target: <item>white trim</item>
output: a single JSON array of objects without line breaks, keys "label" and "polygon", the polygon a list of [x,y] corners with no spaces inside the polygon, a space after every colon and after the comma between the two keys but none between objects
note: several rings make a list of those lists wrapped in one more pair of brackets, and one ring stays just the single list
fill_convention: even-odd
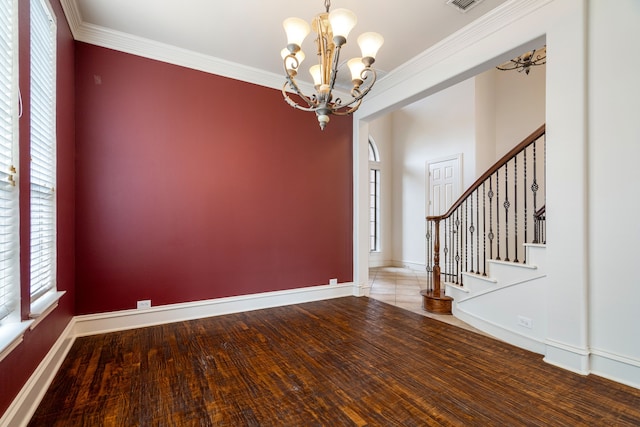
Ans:
[{"label": "white trim", "polygon": [[[518,37],[501,38],[498,49],[502,51],[494,58],[488,58],[485,52],[473,49],[473,46],[498,33],[504,28],[529,16],[555,0],[510,0],[502,4],[390,72],[376,83],[376,89],[367,96],[367,100],[354,114],[356,120],[367,117],[378,116],[410,104],[416,101],[475,75],[489,63],[498,63],[506,61],[522,52],[540,45],[540,41],[544,41],[544,26],[531,27],[527,24],[520,28]],[[465,50],[465,63],[447,63],[455,56]],[[439,68],[425,79],[424,69]],[[461,73],[455,76],[451,74],[452,67],[458,68]],[[531,31],[539,33],[531,38]]]},{"label": "white trim", "polygon": [[393,267],[397,267],[404,268],[414,271],[421,272],[426,274],[426,265],[423,263],[409,261],[399,260],[401,261],[395,260],[391,263]]},{"label": "white trim", "polygon": [[546,353],[544,359],[545,362],[558,367],[583,375],[589,374],[589,355],[590,353],[588,349],[576,347],[566,343],[547,338],[546,341]]},{"label": "white trim", "polygon": [[74,320],[72,319],[44,358],[30,377],[6,411],[0,419],[0,427],[19,427],[26,426],[40,403],[57,372],[72,346],[75,340],[71,333],[73,329]]},{"label": "white trim", "polygon": [[640,360],[626,356],[612,353],[591,347],[590,372],[594,374],[611,380],[623,384],[640,389]]},{"label": "white trim", "polygon": [[456,304],[454,304],[453,313],[455,317],[493,337],[507,343],[539,354],[544,355],[546,348],[545,343],[539,340],[523,334],[499,324],[479,317],[465,310]]},{"label": "white trim", "polygon": [[325,285],[247,295],[158,306],[142,310],[135,309],[96,314],[75,316],[74,336],[83,336],[137,328],[235,313],[329,299],[347,296],[358,296],[358,291],[352,282],[335,285]]},{"label": "white trim", "polygon": [[[262,70],[235,63],[200,53],[110,29],[84,22],[75,0],[60,0],[72,33],[75,40],[139,56],[214,74],[271,88],[280,90],[285,82],[283,75],[266,72]],[[302,90],[308,93],[314,91],[313,85],[304,83],[299,85]]]},{"label": "white trim", "polygon": [[24,334],[29,328],[33,321],[23,321],[19,322],[8,322],[1,325],[0,332],[0,362],[14,349],[23,341]]},{"label": "white trim", "polygon": [[30,318],[34,320],[29,329],[32,330],[57,307],[60,299],[67,291],[53,291],[44,295],[40,298],[32,305],[31,309]]}]

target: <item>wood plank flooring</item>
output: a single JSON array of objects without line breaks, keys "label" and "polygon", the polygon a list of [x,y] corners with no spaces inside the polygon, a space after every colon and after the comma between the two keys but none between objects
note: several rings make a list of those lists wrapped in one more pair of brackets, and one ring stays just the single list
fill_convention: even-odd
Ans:
[{"label": "wood plank flooring", "polygon": [[468,331],[368,298],[349,297],[87,337],[77,339],[32,419],[29,426],[499,426],[640,426],[640,391],[594,376],[580,376],[544,363],[541,356]]}]

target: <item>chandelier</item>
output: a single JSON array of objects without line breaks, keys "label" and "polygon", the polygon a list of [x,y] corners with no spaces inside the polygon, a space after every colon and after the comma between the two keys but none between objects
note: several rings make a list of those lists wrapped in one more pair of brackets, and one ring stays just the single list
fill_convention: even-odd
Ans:
[{"label": "chandelier", "polygon": [[[384,41],[381,35],[371,32],[360,35],[357,40],[363,57],[351,59],[346,63],[351,73],[352,86],[350,93],[352,98],[345,103],[337,96],[334,100],[333,93],[339,66],[340,51],[357,21],[355,14],[347,9],[339,9],[329,12],[331,0],[325,0],[326,12],[316,15],[312,22],[312,28],[317,35],[316,44],[319,63],[311,67],[309,71],[313,77],[315,93],[310,96],[304,94],[296,81],[298,70],[305,56],[301,49],[302,42],[309,33],[310,28],[306,21],[299,18],[288,18],[283,23],[287,38],[287,47],[281,51],[286,77],[286,81],[282,89],[283,97],[290,106],[301,110],[315,112],[322,131],[330,119],[329,115],[349,115],[358,109],[364,96],[369,92],[376,80],[376,71],[370,66],[374,63],[376,54]],[[296,101],[289,96],[288,90],[300,98]]]},{"label": "chandelier", "polygon": [[524,71],[528,76],[531,67],[546,64],[546,46],[539,49],[535,49],[505,63],[496,67],[499,70],[505,71],[514,70],[520,72]]}]

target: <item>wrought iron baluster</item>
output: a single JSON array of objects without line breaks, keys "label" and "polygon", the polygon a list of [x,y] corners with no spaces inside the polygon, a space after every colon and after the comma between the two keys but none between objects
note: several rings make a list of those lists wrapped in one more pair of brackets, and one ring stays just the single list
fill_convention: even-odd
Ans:
[{"label": "wrought iron baluster", "polygon": [[496,245],[497,255],[496,260],[500,260],[500,221],[499,216],[500,218],[499,211],[500,213],[499,192],[500,183],[499,178],[499,169],[496,172]]},{"label": "wrought iron baluster", "polygon": [[483,199],[482,197],[483,205],[483,273],[482,271],[483,276],[486,276],[486,240],[487,236],[486,227],[486,187],[485,189],[486,180],[482,185]]},{"label": "wrought iron baluster", "polygon": [[535,229],[534,239],[533,243],[540,243],[540,239],[539,232],[537,224],[537,221],[535,221],[535,217],[537,210],[537,192],[539,188],[537,181],[537,174],[536,170],[537,166],[536,147],[537,141],[533,141],[533,181],[531,187],[532,192],[533,196],[533,210]]},{"label": "wrought iron baluster", "polygon": [[[451,274],[451,258],[449,255],[449,249],[451,246],[451,218],[446,218],[444,224],[444,230],[445,234],[444,245],[444,263],[445,267],[444,272],[444,281],[447,282],[449,281],[449,277]],[[448,228],[449,232],[446,232]]]},{"label": "wrought iron baluster", "polygon": [[480,234],[480,224],[479,213],[480,209],[479,194],[479,188],[475,190],[476,196],[476,228],[477,226],[476,235],[476,273],[480,275],[480,240],[479,242]]},{"label": "wrought iron baluster", "polygon": [[467,272],[469,271],[468,266],[468,226],[467,222],[468,216],[468,204],[466,199],[464,202],[465,209],[464,207],[464,228],[465,232],[464,247],[464,271]]},{"label": "wrought iron baluster", "polygon": [[[524,184],[523,182],[524,214],[524,242],[528,244],[528,238],[527,234],[529,218],[528,219],[527,202],[527,154],[528,146],[523,151],[524,163],[523,176]],[[525,249],[523,263],[526,263],[526,258],[527,252]]]},{"label": "wrought iron baluster", "polygon": [[[460,232],[458,237],[459,241],[460,254],[462,257],[463,239],[463,234],[465,233]],[[458,222],[457,224],[460,229],[462,224],[462,220],[460,217],[462,213],[462,208],[461,206],[457,208],[458,218]],[[463,285],[463,280],[464,276],[462,274],[462,258],[459,263],[460,271],[460,285]]]},{"label": "wrought iron baluster", "polygon": [[489,200],[489,232],[488,236],[489,240],[489,251],[490,249],[489,259],[493,259],[493,245],[494,241],[493,224],[493,205],[492,203],[494,195],[492,187],[493,175],[489,176],[489,190],[488,194]]},{"label": "wrought iron baluster", "polygon": [[517,161],[518,157],[517,154],[514,158],[514,218],[514,237],[515,245],[514,249],[515,255],[514,262],[519,263],[518,256],[518,246],[519,248],[518,239],[518,206],[517,199],[518,189],[517,184],[518,180],[517,167]]},{"label": "wrought iron baluster", "polygon": [[475,230],[474,221],[474,210],[473,193],[469,196],[470,202],[470,224],[469,228],[470,238],[469,243],[470,241],[470,262],[471,268],[470,272],[474,274],[474,234]]},{"label": "wrought iron baluster", "polygon": [[[456,264],[455,271],[456,275],[456,279],[455,283],[460,285],[460,260],[461,262],[460,255],[460,246],[459,239],[457,238],[453,240],[455,240],[456,246],[455,258]],[[461,209],[457,208],[454,214],[455,220],[454,222],[455,226],[455,237],[459,236],[460,232],[460,222],[459,215]]]},{"label": "wrought iron baluster", "polygon": [[505,165],[505,188],[504,186],[505,192],[505,200],[503,204],[505,211],[505,261],[510,261],[509,256],[509,209],[510,205],[508,193],[508,167],[509,161]]},{"label": "wrought iron baluster", "polygon": [[427,290],[431,291],[433,290],[432,285],[432,275],[433,269],[432,265],[433,255],[433,245],[432,241],[433,225],[433,221],[427,221],[427,230],[426,234],[427,248],[427,263],[426,267],[427,277]]}]

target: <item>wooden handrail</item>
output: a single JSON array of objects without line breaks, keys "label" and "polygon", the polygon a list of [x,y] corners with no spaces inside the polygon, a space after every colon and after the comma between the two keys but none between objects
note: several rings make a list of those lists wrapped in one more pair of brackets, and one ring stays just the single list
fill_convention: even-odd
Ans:
[{"label": "wooden handrail", "polygon": [[468,188],[450,208],[446,213],[438,216],[428,216],[425,218],[429,221],[439,221],[448,218],[464,201],[467,197],[480,187],[480,185],[521,151],[530,144],[545,134],[546,130],[546,124],[544,124],[536,130],[506,154],[481,176],[475,181],[473,185]]},{"label": "wooden handrail", "polygon": [[[470,186],[452,205],[445,214],[436,216],[427,216],[428,227],[427,238],[433,237],[432,247],[433,266],[427,265],[427,271],[431,270],[430,286],[421,293],[425,310],[436,313],[450,313],[452,298],[446,295],[441,286],[441,275],[451,278],[455,277],[455,284],[462,285],[461,273],[468,272],[486,275],[487,257],[487,245],[489,249],[489,258],[497,260],[510,261],[509,248],[513,244],[515,255],[513,262],[520,262],[518,258],[519,226],[518,221],[520,217],[524,236],[523,241],[527,241],[527,226],[530,219],[535,218],[535,243],[539,243],[544,232],[544,206],[537,210],[536,197],[539,186],[536,177],[536,144],[546,134],[546,125],[543,124],[503,156]],[[533,164],[534,178],[530,188],[535,217],[528,216],[527,207],[527,150],[533,145]],[[440,261],[440,244],[444,243],[444,266]],[[509,188],[508,173],[511,164],[514,178]],[[503,204],[499,204],[499,187],[503,183]],[[489,203],[486,204],[485,185],[489,181]],[[501,237],[504,244],[505,254],[504,259],[500,257]],[[521,157],[524,171],[519,175],[517,167]],[[524,182],[523,187],[518,187],[518,178],[521,174]],[[518,207],[521,203],[525,215],[518,216]],[[495,216],[494,218],[492,200],[495,195]],[[503,181],[498,182],[500,171],[503,171]],[[496,258],[492,257],[495,238]],[[495,194],[492,188],[494,178],[496,183]],[[500,219],[500,212],[504,207],[502,223]],[[509,221],[509,217],[513,218],[512,229]],[[519,204],[519,194],[524,197]],[[445,241],[441,242],[441,230]],[[455,274],[452,272],[455,260]],[[482,263],[479,259],[482,251]],[[469,207],[472,214],[467,214]],[[480,206],[482,196],[482,209]]]}]

